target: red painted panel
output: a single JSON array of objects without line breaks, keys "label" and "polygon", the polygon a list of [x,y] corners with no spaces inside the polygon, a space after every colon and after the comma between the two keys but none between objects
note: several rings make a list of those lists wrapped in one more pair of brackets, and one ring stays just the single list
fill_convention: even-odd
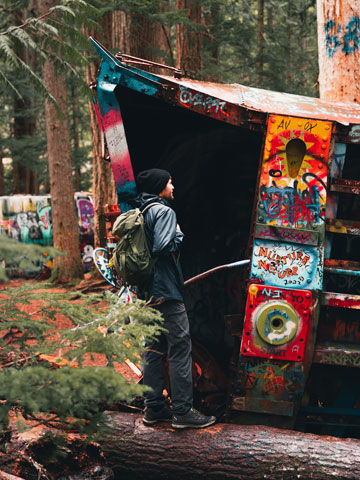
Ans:
[{"label": "red painted panel", "polygon": [[311,316],[312,302],[312,292],[307,290],[294,290],[257,284],[253,284],[249,286],[241,348],[241,353],[246,356],[250,356],[297,361],[303,360]]}]

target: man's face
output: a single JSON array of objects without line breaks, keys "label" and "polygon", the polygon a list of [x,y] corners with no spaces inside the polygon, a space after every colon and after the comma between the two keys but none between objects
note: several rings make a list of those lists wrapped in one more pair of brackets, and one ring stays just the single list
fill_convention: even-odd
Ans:
[{"label": "man's face", "polygon": [[174,186],[172,183],[172,179],[171,176],[166,186],[163,190],[164,191],[160,192],[159,196],[167,200],[171,200],[170,201],[174,199],[174,193],[173,195],[174,190]]}]

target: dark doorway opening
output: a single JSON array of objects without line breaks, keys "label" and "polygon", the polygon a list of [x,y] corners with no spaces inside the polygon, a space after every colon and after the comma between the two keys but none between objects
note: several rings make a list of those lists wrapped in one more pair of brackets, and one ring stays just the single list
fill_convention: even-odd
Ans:
[{"label": "dark doorway opening", "polygon": [[[155,167],[166,169],[171,173],[175,187],[174,207],[185,238],[182,250],[181,261],[185,279],[216,266],[244,259],[248,240],[263,136],[262,132],[257,132],[223,123],[183,108],[172,106],[158,99],[118,86],[116,93],[122,114],[128,144],[135,175],[141,170]],[[186,289],[186,302],[193,337],[208,349],[220,365],[227,365],[233,346],[233,339],[225,330],[224,315],[240,313],[244,270],[237,269],[218,273],[196,283]]]}]

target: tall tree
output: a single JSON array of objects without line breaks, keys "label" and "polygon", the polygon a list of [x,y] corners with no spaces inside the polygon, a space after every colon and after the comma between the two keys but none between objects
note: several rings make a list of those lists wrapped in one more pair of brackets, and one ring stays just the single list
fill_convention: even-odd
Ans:
[{"label": "tall tree", "polygon": [[218,35],[218,31],[221,26],[222,19],[221,10],[221,6],[218,0],[211,0],[209,4],[204,6],[203,16],[204,18],[204,27],[205,27],[202,38],[202,60],[203,66],[202,73],[202,77],[207,80],[215,82],[220,82],[222,81],[219,69],[220,39]]},{"label": "tall tree", "polygon": [[258,81],[260,84],[263,73],[263,66],[264,32],[264,0],[258,0],[258,36],[257,59],[257,71]]},{"label": "tall tree", "polygon": [[[145,2],[142,9],[130,9],[126,12],[114,12],[113,33],[113,48],[119,48],[124,53],[158,63],[169,63],[174,65],[175,61],[172,47],[170,30],[169,26],[165,24],[164,19],[169,11],[169,1],[158,0],[154,2]],[[122,27],[122,34],[119,36],[119,27],[116,25],[118,18]],[[162,71],[155,67],[156,73],[168,73],[166,70]],[[142,66],[146,70],[153,70],[153,68]],[[121,16],[115,16],[120,14]]]},{"label": "tall tree", "polygon": [[[103,149],[104,143],[104,134],[99,123],[100,118],[96,112],[97,106],[95,97],[89,100],[90,126],[92,139],[93,189],[94,217],[94,243],[96,247],[104,247],[106,243],[105,218],[104,208],[106,204],[115,204],[117,203],[110,162],[105,161]],[[100,30],[97,34],[97,38],[108,47],[112,48],[113,16],[111,12],[105,14],[99,21]],[[89,62],[86,66],[86,78],[89,86],[95,83],[100,61],[97,56],[92,55]],[[94,34],[94,31],[85,30],[86,35]],[[120,27],[119,32],[124,31]],[[121,25],[125,28],[125,23]]]},{"label": "tall tree", "polygon": [[[52,201],[52,215],[54,246],[68,254],[64,257],[56,258],[54,262],[54,276],[61,282],[66,282],[72,279],[78,279],[84,276],[80,257],[78,224],[75,210],[74,193],[70,147],[70,140],[68,120],[68,111],[66,85],[66,80],[64,72],[57,69],[54,62],[56,57],[60,58],[61,53],[59,48],[58,51],[49,51],[43,69],[43,78],[46,86],[56,100],[59,112],[53,103],[48,100],[45,101],[45,107],[47,142],[47,149],[49,162],[50,190]],[[59,3],[58,0],[41,0],[40,5],[40,14],[44,14]]]},{"label": "tall tree", "polygon": [[319,81],[320,97],[327,100],[349,101],[359,103],[360,97],[360,0],[317,0],[318,30],[319,74]]},{"label": "tall tree", "polygon": [[188,22],[182,22],[177,25],[176,47],[177,57],[177,67],[184,71],[186,76],[198,76],[202,68],[201,40],[202,9],[200,0],[176,0],[176,9],[181,10],[185,9],[189,20]]},{"label": "tall tree", "polygon": [[5,193],[4,173],[3,157],[3,153],[0,146],[0,195],[4,195]]},{"label": "tall tree", "polygon": [[128,52],[131,55],[159,63],[164,61],[164,58],[169,49],[169,45],[166,30],[160,23],[156,23],[142,14],[133,13],[130,15],[130,27],[128,31],[129,39],[128,44],[129,48]]},{"label": "tall tree", "polygon": [[[23,147],[24,141],[34,136],[36,131],[36,118],[33,101],[33,91],[20,80],[21,81],[17,81],[17,86],[22,95],[21,99],[17,94],[13,93],[14,99],[14,104],[13,109],[14,113],[13,130],[13,138],[19,141],[17,150],[20,151],[18,155],[13,155],[13,178],[14,186],[13,193],[27,193],[38,194],[38,175],[32,164],[26,161],[23,154]],[[37,68],[34,52],[27,49],[18,42],[15,46],[17,55],[21,58],[23,62],[33,70]],[[27,8],[15,10],[12,15],[14,26],[18,26],[24,23],[24,19],[28,17],[31,11],[36,5],[35,0],[30,0]],[[16,69],[17,74],[21,79],[20,69]],[[16,146],[16,141],[12,143]]]}]

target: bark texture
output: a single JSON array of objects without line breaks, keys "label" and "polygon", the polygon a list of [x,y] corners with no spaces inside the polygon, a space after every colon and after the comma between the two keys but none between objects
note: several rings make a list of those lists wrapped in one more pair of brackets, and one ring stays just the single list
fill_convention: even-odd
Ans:
[{"label": "bark texture", "polygon": [[5,189],[4,174],[3,155],[3,153],[0,148],[0,195],[5,195]]},{"label": "bark texture", "polygon": [[[75,207],[71,157],[66,88],[66,79],[64,73],[55,70],[54,65],[50,60],[46,60],[43,70],[44,83],[55,98],[62,113],[61,119],[54,105],[48,101],[45,102],[45,108],[47,143],[47,147],[49,163],[50,189],[52,204],[52,218],[54,246],[68,254],[54,259],[54,268],[58,282],[67,282],[73,279],[79,279],[83,277],[83,271],[80,256],[78,226]],[[40,12],[44,13],[57,4],[58,0],[42,0]]]},{"label": "bark texture", "polygon": [[[89,100],[90,125],[92,138],[93,176],[93,193],[94,215],[94,247],[105,247],[106,243],[106,232],[105,225],[104,208],[106,204],[116,204],[117,200],[110,162],[104,160],[102,151],[103,135],[100,128],[96,114],[93,101]],[[103,34],[97,34],[97,38],[108,48],[113,47],[113,28],[117,12],[103,16],[100,22],[103,30]],[[98,70],[101,62],[97,60],[86,65],[86,71],[87,83],[90,84],[96,81]],[[86,36],[95,33],[87,31]],[[119,26],[119,32],[123,31]]]},{"label": "bark texture", "polygon": [[[116,204],[117,202],[111,167],[111,163],[104,160],[102,152],[102,134],[100,130],[92,101],[89,101],[90,124],[92,136],[93,175],[93,200],[95,217],[94,222],[95,227],[94,234],[94,241],[95,247],[105,247],[106,241],[106,237],[104,211],[105,204]],[[87,82],[90,83],[96,79],[97,65],[91,62],[86,68]]]},{"label": "bark texture", "polygon": [[360,0],[317,0],[319,75],[319,82],[320,98],[325,100],[359,102],[360,98],[360,58],[359,54],[360,40],[360,27],[359,23],[360,9]]},{"label": "bark texture", "polygon": [[262,77],[263,73],[263,54],[264,40],[263,42],[264,34],[264,0],[258,0],[258,19],[257,23],[258,29],[257,34],[258,32],[258,39],[257,52],[258,56],[257,67],[257,75],[259,84],[261,84]]},{"label": "bark texture", "polygon": [[[29,92],[23,92],[23,100],[14,95],[14,113],[13,134],[14,138],[21,139],[31,138],[36,132],[36,117],[30,113],[34,106],[33,101]],[[32,169],[31,161],[25,156],[13,163],[13,181],[14,185],[13,192],[15,194],[23,193],[30,194],[38,194],[39,190],[38,179],[38,173]],[[22,47],[18,46],[16,54],[35,72],[37,68],[37,60],[35,54],[31,51],[27,50]],[[29,17],[31,9],[36,7],[34,0],[31,0],[27,9],[22,10],[18,10],[16,15],[14,15],[14,25],[17,26],[23,23],[25,19]]]},{"label": "bark texture", "polygon": [[[177,26],[176,53],[177,51],[177,67],[183,70],[186,76],[197,76],[202,69],[201,46],[201,32],[193,28],[191,30],[182,23]],[[202,11],[200,2],[197,0],[176,0],[176,9],[186,9],[188,17],[193,24],[199,27],[202,22]]]},{"label": "bark texture", "polygon": [[[155,23],[143,15],[133,13],[127,15],[128,28],[124,27],[127,34],[126,50],[124,47],[123,52],[133,56],[159,63],[173,64],[173,55],[171,49],[170,33],[169,28],[160,23]],[[168,74],[168,70],[155,67],[140,65],[142,69],[160,74]],[[165,11],[168,6],[165,3],[161,5],[161,11]]]},{"label": "bark texture", "polygon": [[342,439],[313,435],[261,426],[244,426],[225,424],[218,424],[203,430],[192,430],[176,431],[165,424],[154,427],[147,427],[142,424],[141,416],[127,413],[116,413],[111,415],[117,429],[115,435],[100,441],[106,457],[106,464],[113,469],[116,478],[137,480],[138,479],[198,479],[217,480],[225,478],[258,480],[266,478],[271,480],[284,479],[320,479],[333,478],[339,480],[360,478],[360,440]]}]

